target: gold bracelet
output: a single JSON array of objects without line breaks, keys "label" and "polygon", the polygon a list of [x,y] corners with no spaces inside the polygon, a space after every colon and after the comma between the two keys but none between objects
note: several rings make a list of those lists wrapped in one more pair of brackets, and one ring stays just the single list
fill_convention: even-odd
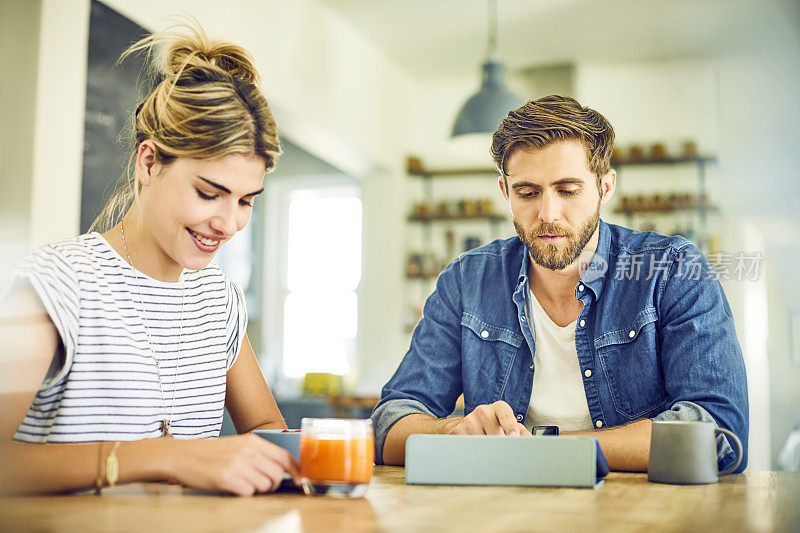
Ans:
[{"label": "gold bracelet", "polygon": [[102,481],[101,474],[102,454],[103,442],[98,442],[97,468],[95,486],[95,495],[101,495]]},{"label": "gold bracelet", "polygon": [[[116,451],[122,442],[116,440],[106,460],[106,471],[105,475],[106,481],[108,487],[113,487],[118,480],[119,468],[119,464]],[[97,474],[95,485],[95,494],[100,496],[103,485],[103,481],[101,473],[103,442],[98,442],[98,451]]]},{"label": "gold bracelet", "polygon": [[121,445],[121,441],[116,441],[106,460],[106,478],[109,487],[113,487],[116,483],[118,479],[119,462],[116,453],[117,448]]}]

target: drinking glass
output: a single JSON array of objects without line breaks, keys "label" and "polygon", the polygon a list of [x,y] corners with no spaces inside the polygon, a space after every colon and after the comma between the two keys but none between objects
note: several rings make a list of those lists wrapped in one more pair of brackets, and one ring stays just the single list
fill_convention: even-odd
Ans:
[{"label": "drinking glass", "polygon": [[330,419],[304,418],[301,423],[300,460],[303,491],[308,494],[342,497],[357,498],[364,495],[372,476],[374,465],[374,434],[371,419]]}]

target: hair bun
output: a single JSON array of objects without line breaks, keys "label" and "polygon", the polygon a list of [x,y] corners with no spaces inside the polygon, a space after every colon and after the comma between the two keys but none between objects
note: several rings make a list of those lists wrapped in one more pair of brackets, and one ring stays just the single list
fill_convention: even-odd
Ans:
[{"label": "hair bun", "polygon": [[148,58],[154,58],[151,64],[154,71],[165,78],[179,77],[188,72],[194,78],[216,79],[223,75],[245,82],[257,84],[259,80],[252,56],[244,48],[227,42],[210,40],[199,24],[184,24],[176,24],[166,30],[146,37],[128,48],[121,56],[119,62],[131,54],[141,51],[145,52]]},{"label": "hair bun", "polygon": [[164,59],[164,74],[168,76],[179,75],[185,71],[194,69],[221,72],[241,81],[256,83],[259,78],[251,55],[242,47],[228,43],[208,40],[205,34],[197,30],[193,30],[190,34],[181,34],[176,36],[167,49]]}]

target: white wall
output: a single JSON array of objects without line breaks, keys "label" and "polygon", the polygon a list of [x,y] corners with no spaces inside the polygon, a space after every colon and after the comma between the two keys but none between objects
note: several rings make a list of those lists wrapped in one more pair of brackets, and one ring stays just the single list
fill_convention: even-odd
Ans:
[{"label": "white wall", "polygon": [[0,169],[4,185],[9,184],[10,195],[3,200],[2,220],[4,249],[9,250],[1,262],[0,272],[5,280],[13,265],[30,247],[76,235],[79,227],[80,182],[83,144],[83,119],[86,84],[89,2],[32,1],[2,3],[2,63],[4,72],[14,72],[13,83],[3,83],[2,140],[0,144]]},{"label": "white wall", "polygon": [[35,246],[48,242],[75,236],[79,231],[80,209],[80,195],[82,164],[88,42],[89,2],[63,2],[59,0],[43,0],[40,23],[38,74],[36,98],[33,177],[31,199],[31,244]]},{"label": "white wall", "polygon": [[0,71],[8,74],[0,85],[0,181],[3,193],[0,198],[0,246],[5,251],[0,261],[0,283],[8,276],[16,263],[29,247],[31,179],[33,160],[34,117],[36,92],[39,25],[41,2],[32,0],[10,0],[0,3]]}]

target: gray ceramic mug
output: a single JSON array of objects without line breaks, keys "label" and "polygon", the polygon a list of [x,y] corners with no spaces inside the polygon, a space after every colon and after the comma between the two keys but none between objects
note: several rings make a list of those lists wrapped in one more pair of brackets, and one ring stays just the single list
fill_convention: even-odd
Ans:
[{"label": "gray ceramic mug", "polygon": [[[648,480],[652,482],[676,484],[701,484],[716,483],[719,476],[728,475],[735,471],[742,459],[742,446],[738,437],[729,430],[718,428],[712,423],[695,421],[653,421],[648,471]],[[736,462],[723,471],[718,471],[716,436],[723,433],[732,445],[737,457]]]}]

